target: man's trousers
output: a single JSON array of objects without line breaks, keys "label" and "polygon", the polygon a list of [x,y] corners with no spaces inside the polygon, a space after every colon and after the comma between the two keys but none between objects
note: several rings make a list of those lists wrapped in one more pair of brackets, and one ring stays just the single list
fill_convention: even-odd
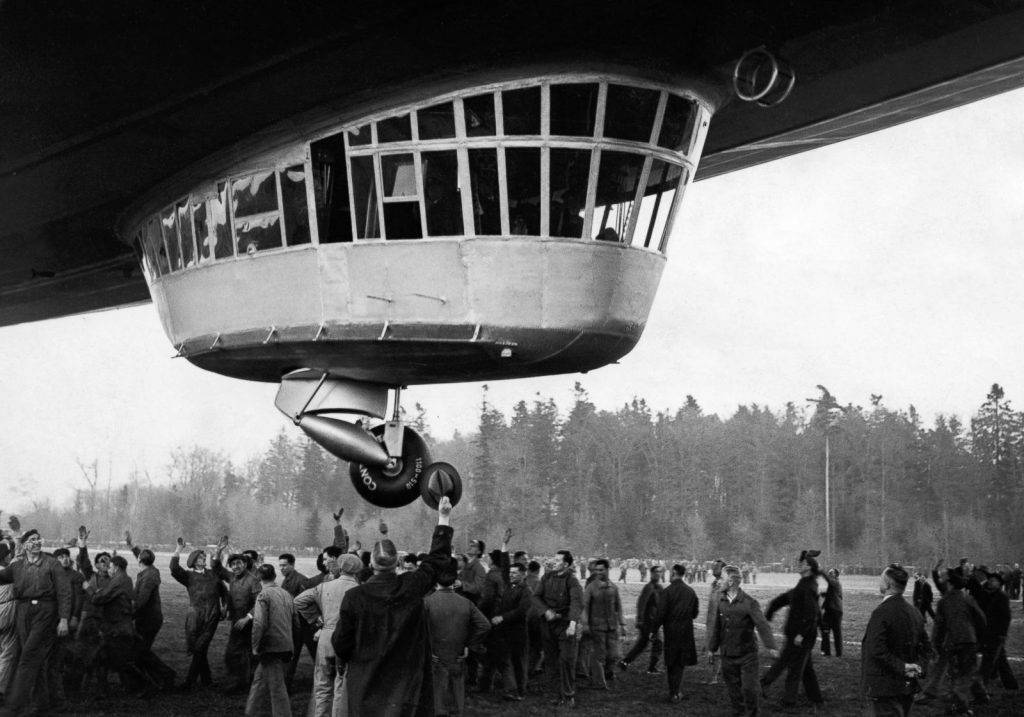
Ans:
[{"label": "man's trousers", "polygon": [[285,673],[291,657],[290,652],[281,654],[266,654],[259,657],[248,696],[245,712],[246,717],[253,717],[259,715],[269,715],[273,717],[291,717],[290,702],[285,683]]},{"label": "man's trousers", "polygon": [[823,700],[811,657],[814,644],[814,639],[804,641],[801,645],[795,645],[792,638],[787,637],[781,654],[762,679],[762,684],[769,686],[783,671],[787,671],[783,700],[783,704],[792,704],[796,702],[800,684],[803,683],[805,694],[812,703],[821,703]]},{"label": "man's trousers", "polygon": [[623,659],[625,663],[630,664],[640,655],[650,642],[651,650],[648,670],[652,671],[656,670],[663,646],[659,634],[658,630],[641,629],[639,633],[637,641],[627,654]]},{"label": "man's trousers", "polygon": [[757,651],[747,655],[736,657],[721,657],[721,669],[732,709],[733,715],[758,715],[760,710],[759,661]]},{"label": "man's trousers", "polygon": [[231,629],[225,649],[224,663],[227,669],[229,683],[227,691],[242,692],[247,690],[253,676],[252,669],[252,621],[240,629]]},{"label": "man's trousers", "polygon": [[563,620],[556,620],[551,623],[545,622],[542,626],[542,635],[545,665],[545,669],[548,679],[552,682],[558,681],[561,698],[575,697],[575,671],[578,652],[578,639],[566,635],[566,626]]},{"label": "man's trousers", "polygon": [[46,695],[38,694],[35,688],[45,675],[48,662],[56,644],[58,618],[56,601],[39,601],[35,603],[18,600],[15,621],[21,650],[13,681],[5,702],[6,709],[14,714],[30,713],[30,702],[48,699]]},{"label": "man's trousers", "polygon": [[457,658],[454,663],[448,664],[433,655],[431,661],[431,670],[434,705],[434,713],[438,715],[449,715],[453,717],[463,714],[465,709],[465,686],[466,662],[461,658]]},{"label": "man's trousers", "polygon": [[823,616],[820,628],[821,638],[821,651],[823,655],[830,655],[830,632],[834,642],[834,655],[841,658],[843,651],[842,628],[843,612],[836,612],[826,611]]},{"label": "man's trousers", "polygon": [[589,658],[590,662],[589,676],[591,685],[601,689],[607,689],[607,676],[611,674],[614,666],[620,658],[619,651],[618,630],[589,630],[588,637],[591,645]]}]

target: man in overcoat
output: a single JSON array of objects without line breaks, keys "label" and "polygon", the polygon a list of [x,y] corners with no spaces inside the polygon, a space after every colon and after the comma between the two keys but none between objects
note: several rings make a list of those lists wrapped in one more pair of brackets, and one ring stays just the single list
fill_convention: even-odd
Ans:
[{"label": "man in overcoat", "polygon": [[451,502],[444,496],[438,506],[438,522],[433,534],[430,554],[412,571],[397,575],[398,551],[388,538],[377,542],[372,550],[371,563],[374,573],[366,582],[347,591],[342,601],[338,624],[331,638],[339,669],[345,669],[348,713],[352,715],[389,717],[416,714],[432,714],[433,702],[429,669],[429,655],[423,599],[434,587],[440,574],[448,565],[451,555],[452,530],[450,526]]},{"label": "man in overcoat", "polygon": [[664,653],[670,701],[679,703],[682,699],[680,687],[685,666],[697,665],[697,659],[693,622],[698,613],[698,599],[694,591],[684,582],[685,566],[677,564],[671,568],[670,585],[664,590],[656,624],[664,629]]}]

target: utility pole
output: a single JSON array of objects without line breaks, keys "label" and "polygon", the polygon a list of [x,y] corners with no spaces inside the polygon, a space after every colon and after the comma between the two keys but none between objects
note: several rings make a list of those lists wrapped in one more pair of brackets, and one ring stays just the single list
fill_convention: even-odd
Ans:
[{"label": "utility pole", "polygon": [[821,398],[816,399],[810,398],[806,401],[816,404],[818,408],[824,411],[825,421],[825,459],[824,482],[826,550],[830,560],[835,560],[834,533],[832,523],[830,485],[830,434],[836,423],[841,413],[846,411],[838,403],[833,395],[823,386],[819,384],[817,388],[822,392]]}]

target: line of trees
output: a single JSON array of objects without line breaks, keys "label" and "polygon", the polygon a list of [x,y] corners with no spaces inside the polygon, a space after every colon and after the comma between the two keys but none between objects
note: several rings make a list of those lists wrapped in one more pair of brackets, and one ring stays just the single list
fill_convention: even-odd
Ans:
[{"label": "line of trees", "polygon": [[[564,414],[550,397],[518,402],[507,416],[489,402],[485,386],[477,432],[438,442],[431,437],[420,405],[412,424],[425,435],[433,455],[461,469],[466,487],[458,515],[460,541],[476,535],[493,542],[507,524],[515,529],[518,542],[532,552],[547,553],[566,545],[585,555],[704,557],[723,555],[735,560],[785,561],[805,547],[825,547],[824,499],[825,435],[829,436],[835,554],[828,562],[879,565],[895,559],[922,566],[939,556],[970,555],[989,562],[1018,561],[1024,546],[1024,414],[1013,410],[1000,387],[994,384],[968,425],[943,415],[926,427],[913,407],[894,411],[873,395],[868,406],[840,405],[826,392],[812,412],[790,403],[778,411],[756,405],[742,406],[726,420],[704,412],[691,395],[673,412],[655,412],[639,397],[615,411],[599,410],[578,383],[572,404]],[[81,466],[85,484],[71,506],[55,507],[44,501],[26,519],[50,536],[72,535],[78,524],[88,523],[100,537],[115,541],[127,527],[143,542],[170,545],[179,534],[194,543],[213,542],[225,532],[240,544],[269,547],[317,546],[329,540],[332,510],[345,505],[347,523],[357,539],[374,540],[378,520],[384,516],[399,544],[418,549],[426,539],[434,515],[419,502],[400,510],[381,511],[359,500],[349,480],[348,467],[296,431],[281,431],[261,454],[235,466],[222,453],[202,446],[174,450],[164,474],[156,479],[136,471],[117,487],[101,487],[97,463]]]}]

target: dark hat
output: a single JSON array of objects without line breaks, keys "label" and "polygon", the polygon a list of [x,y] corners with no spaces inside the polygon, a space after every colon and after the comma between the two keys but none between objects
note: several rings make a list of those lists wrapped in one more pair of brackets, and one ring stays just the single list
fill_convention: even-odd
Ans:
[{"label": "dark hat", "polygon": [[187,559],[186,564],[189,569],[195,568],[196,561],[199,555],[205,555],[205,551],[201,549],[196,549],[191,551]]},{"label": "dark hat", "polygon": [[819,566],[816,558],[821,554],[821,550],[803,550],[800,554],[798,562],[806,562],[814,574],[819,572]]},{"label": "dark hat", "polygon": [[947,570],[947,578],[951,587],[958,590],[966,586],[966,577],[962,568],[959,565],[958,567]]},{"label": "dark hat", "polygon": [[29,540],[33,536],[39,536],[39,531],[36,529],[30,529],[23,533],[21,537],[21,542],[25,542]]},{"label": "dark hat", "polygon": [[383,539],[375,543],[371,555],[371,566],[376,570],[392,570],[396,568],[398,560],[398,553],[396,548],[392,541],[388,539]]},{"label": "dark hat", "polygon": [[242,561],[244,564],[246,569],[251,569],[253,562],[249,555],[242,553],[230,554],[226,562],[229,567],[234,561]]}]

